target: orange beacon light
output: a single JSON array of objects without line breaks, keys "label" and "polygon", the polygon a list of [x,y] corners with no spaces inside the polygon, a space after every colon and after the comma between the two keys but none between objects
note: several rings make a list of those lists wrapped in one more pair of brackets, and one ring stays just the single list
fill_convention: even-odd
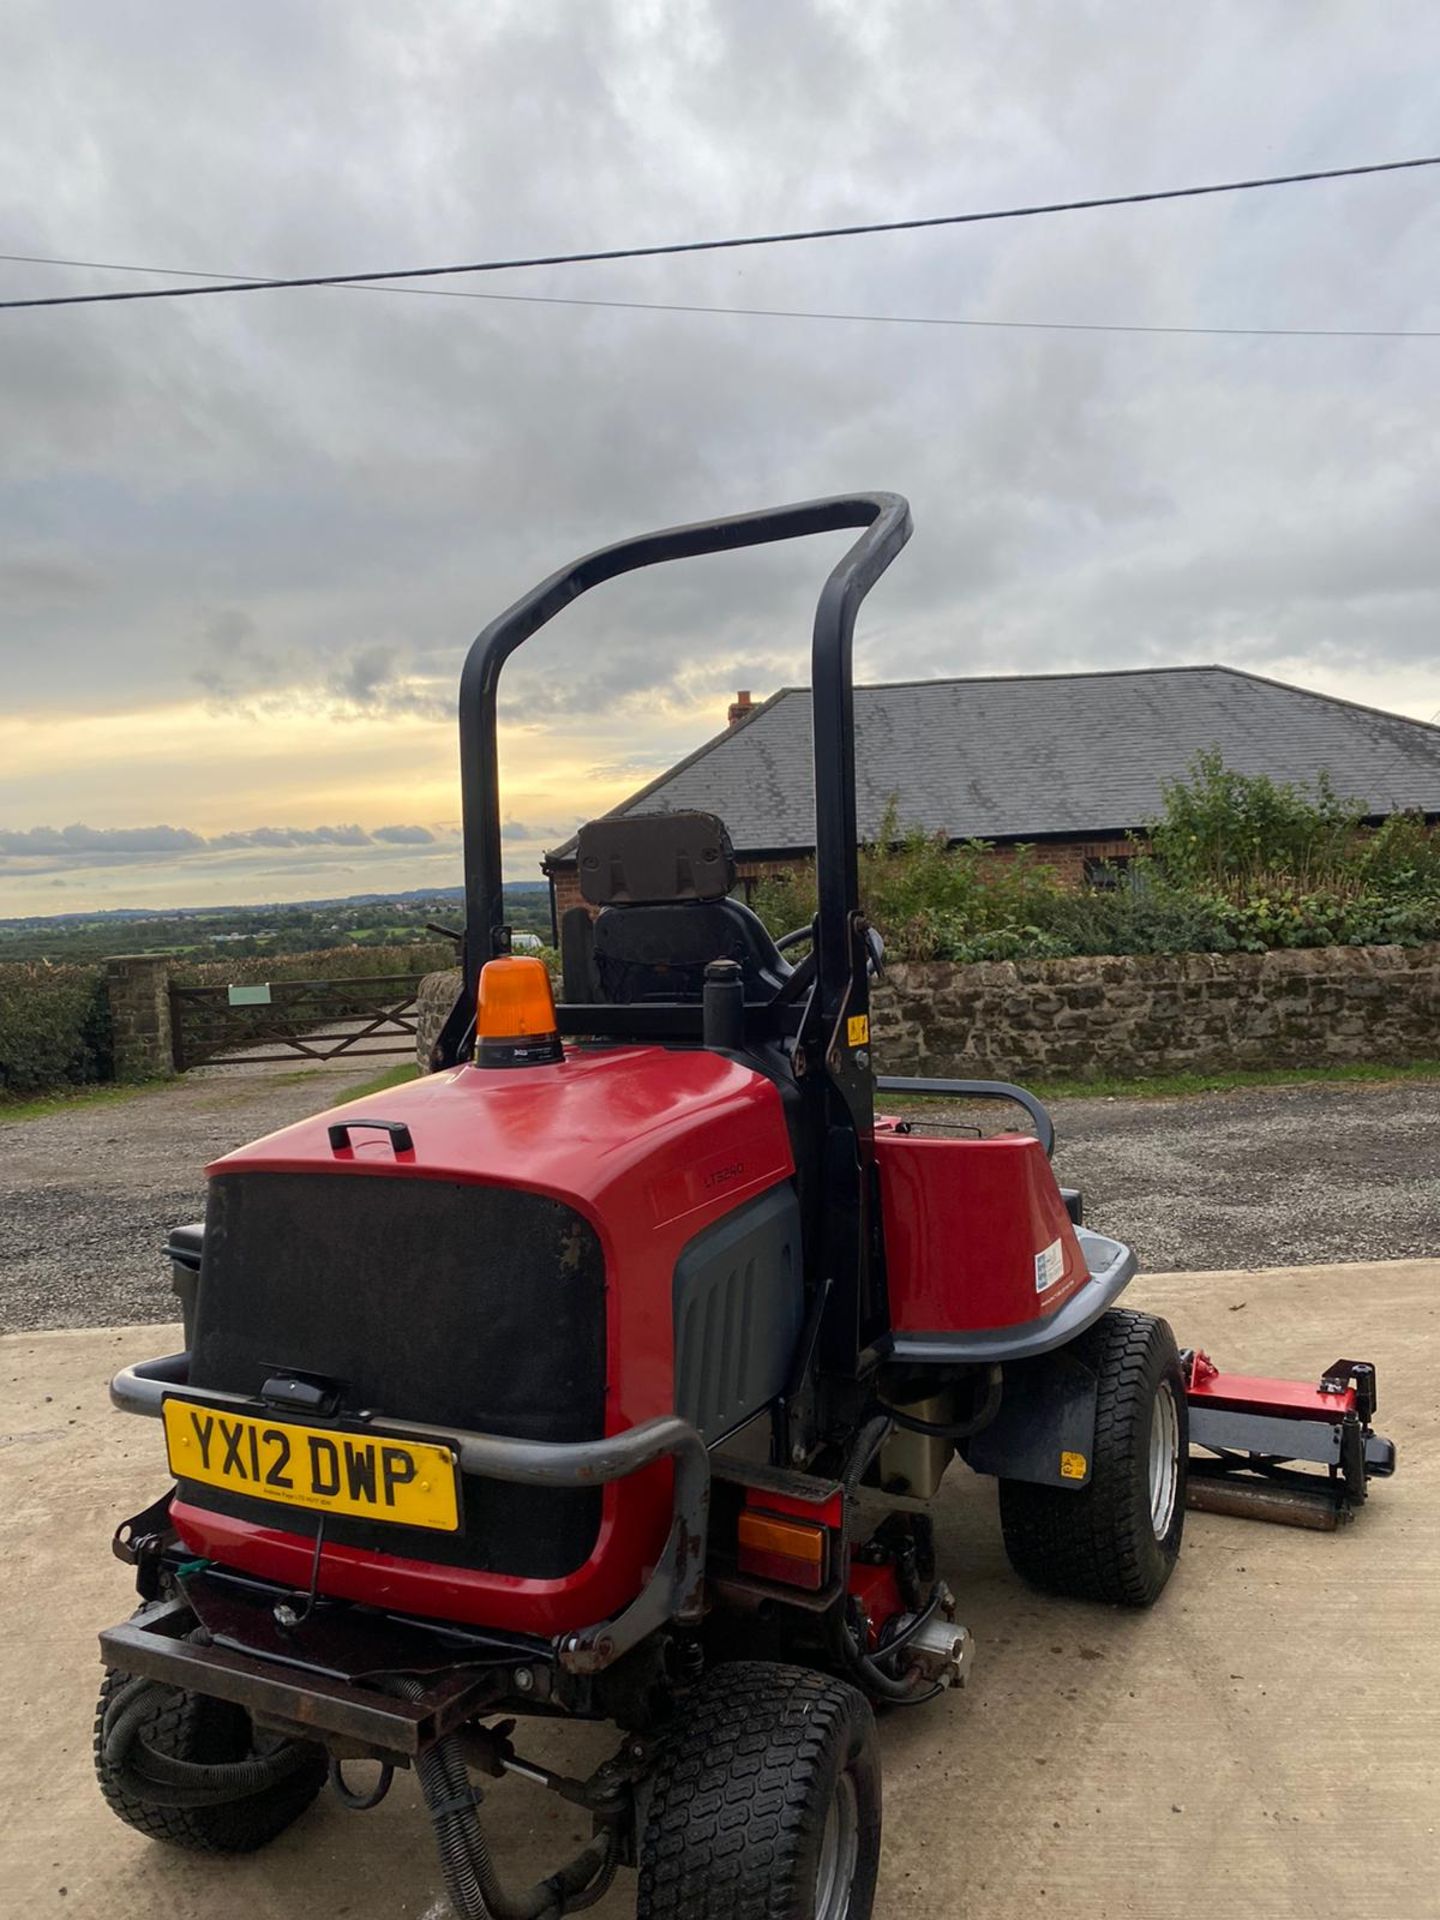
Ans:
[{"label": "orange beacon light", "polygon": [[483,1068],[502,1068],[556,1063],[564,1059],[548,971],[540,958],[511,956],[492,959],[481,970],[478,993],[475,1064]]}]

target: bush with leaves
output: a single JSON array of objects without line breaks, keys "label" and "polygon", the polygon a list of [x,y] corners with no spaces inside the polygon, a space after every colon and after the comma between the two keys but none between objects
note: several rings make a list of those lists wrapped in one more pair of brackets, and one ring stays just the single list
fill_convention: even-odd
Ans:
[{"label": "bush with leaves", "polygon": [[55,966],[38,961],[0,966],[0,1092],[18,1096],[67,1085],[79,1085],[112,1077],[113,1057],[109,1011],[101,969],[78,966]]},{"label": "bush with leaves", "polygon": [[[942,836],[899,827],[897,802],[892,798],[876,839],[860,848],[859,863],[860,896],[869,919],[882,931],[892,957],[912,959],[994,959],[1070,949],[1049,939],[1045,923],[1064,890],[1053,871],[1023,846],[1001,858],[981,842],[951,847]],[[769,875],[751,885],[751,904],[775,936],[810,923],[817,905],[813,862],[798,870]]]},{"label": "bush with leaves", "polygon": [[1124,874],[1119,884],[1111,889],[1065,890],[1052,903],[1048,925],[1052,937],[1065,942],[1069,953],[1091,955],[1232,951],[1244,944],[1229,919],[1226,903],[1216,895],[1175,885],[1149,863],[1137,863]]},{"label": "bush with leaves", "polygon": [[[1081,889],[1065,884],[1031,847],[998,852],[978,842],[951,847],[941,836],[902,826],[893,800],[874,842],[860,850],[860,896],[894,959],[958,961],[1152,953],[1249,951],[1347,944],[1417,944],[1440,939],[1440,836],[1417,814],[1395,814],[1374,832],[1363,830],[1359,804],[1341,798],[1323,771],[1310,786],[1234,771],[1214,749],[1196,756],[1188,777],[1164,787],[1164,811],[1109,887]],[[816,908],[813,867],[756,882],[751,902],[775,933],[808,923]]]},{"label": "bush with leaves", "polygon": [[1440,833],[1428,826],[1422,814],[1408,811],[1389,816],[1376,830],[1360,838],[1354,863],[1359,879],[1376,894],[1411,899],[1440,898]]},{"label": "bush with leaves", "polygon": [[1321,882],[1346,873],[1353,864],[1363,810],[1356,802],[1340,798],[1326,770],[1317,772],[1312,788],[1228,768],[1217,746],[1196,754],[1186,778],[1162,784],[1163,812],[1147,826],[1150,853],[1169,878],[1175,883],[1247,890],[1265,873],[1279,873],[1300,884]]}]

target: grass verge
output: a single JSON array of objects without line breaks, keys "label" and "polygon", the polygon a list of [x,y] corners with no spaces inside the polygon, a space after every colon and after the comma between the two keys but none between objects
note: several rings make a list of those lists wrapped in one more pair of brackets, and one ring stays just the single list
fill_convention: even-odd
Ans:
[{"label": "grass verge", "polygon": [[1440,1060],[1428,1059],[1402,1064],[1361,1063],[1328,1065],[1314,1068],[1287,1068],[1178,1073],[1146,1077],[1114,1078],[1038,1082],[1032,1090],[1045,1100],[1106,1097],[1143,1099],[1163,1098],[1255,1088],[1354,1083],[1380,1084],[1440,1080]]},{"label": "grass verge", "polygon": [[157,1079],[153,1081],[68,1088],[32,1096],[16,1097],[0,1094],[0,1124],[44,1118],[62,1112],[121,1103],[174,1084],[173,1080]]},{"label": "grass verge", "polygon": [[[413,1064],[404,1064],[392,1068],[378,1075],[358,1088],[347,1091],[344,1096],[345,1103],[367,1098],[407,1083],[419,1077],[418,1068]],[[325,1106],[333,1105],[334,1101],[326,1100]]]},{"label": "grass verge", "polygon": [[[1022,1081],[1028,1090],[1047,1103],[1086,1098],[1161,1099],[1239,1090],[1354,1083],[1384,1085],[1408,1082],[1440,1082],[1440,1060],[1429,1059],[1402,1064],[1359,1063],[1312,1068],[1266,1069],[1179,1073],[1141,1077],[1100,1077],[1085,1079]],[[936,1106],[937,1096],[881,1094],[877,1099],[881,1109]]]}]

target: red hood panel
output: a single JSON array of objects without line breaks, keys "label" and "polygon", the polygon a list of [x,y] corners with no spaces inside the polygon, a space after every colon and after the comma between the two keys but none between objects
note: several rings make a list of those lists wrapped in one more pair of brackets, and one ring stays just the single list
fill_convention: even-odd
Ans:
[{"label": "red hood panel", "polygon": [[[778,1090],[762,1076],[715,1053],[648,1046],[571,1050],[559,1065],[489,1070],[466,1065],[333,1109],[258,1140],[216,1161],[206,1172],[317,1170],[497,1182],[549,1193],[573,1203],[613,1236],[665,1225],[692,1213],[717,1217],[747,1193],[763,1190],[794,1171]],[[364,1116],[408,1125],[414,1147],[397,1153],[388,1135],[356,1129],[349,1147],[331,1147],[328,1126]],[[610,1203],[621,1199],[639,1213],[625,1220],[612,1211]],[[685,1239],[706,1222],[688,1224]]]}]

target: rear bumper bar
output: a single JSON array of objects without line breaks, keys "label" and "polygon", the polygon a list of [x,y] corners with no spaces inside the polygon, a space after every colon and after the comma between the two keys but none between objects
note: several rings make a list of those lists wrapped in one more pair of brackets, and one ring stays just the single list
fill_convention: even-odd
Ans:
[{"label": "rear bumper bar", "polygon": [[[540,1487],[590,1488],[625,1478],[667,1457],[674,1465],[672,1522],[664,1548],[649,1580],[633,1602],[613,1619],[559,1636],[554,1649],[562,1666],[574,1673],[597,1672],[612,1663],[650,1633],[672,1621],[697,1621],[702,1611],[710,1484],[709,1454],[698,1431],[687,1422],[671,1414],[591,1442],[551,1443],[382,1418],[385,1433],[450,1446],[464,1471],[478,1477]],[[185,1390],[189,1377],[189,1353],[179,1353],[132,1365],[115,1374],[110,1389],[113,1405],[125,1412],[160,1418],[167,1393]],[[206,1390],[205,1403],[232,1406],[236,1412],[255,1412],[255,1403],[246,1396]]]},{"label": "rear bumper bar", "polygon": [[244,1707],[261,1722],[299,1737],[322,1738],[348,1752],[406,1764],[435,1741],[484,1709],[497,1694],[496,1669],[458,1661],[438,1671],[424,1671],[415,1698],[389,1692],[374,1682],[279,1661],[237,1646],[214,1644],[203,1630],[197,1631],[197,1617],[187,1599],[171,1599],[99,1634],[102,1661],[110,1668]]}]

